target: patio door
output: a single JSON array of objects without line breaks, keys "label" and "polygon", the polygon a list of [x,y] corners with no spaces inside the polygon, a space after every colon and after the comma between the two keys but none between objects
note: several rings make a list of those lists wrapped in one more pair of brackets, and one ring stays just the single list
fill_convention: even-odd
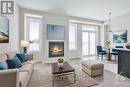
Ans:
[{"label": "patio door", "polygon": [[96,50],[96,28],[95,27],[83,26],[82,27],[82,56],[90,56],[95,55],[96,51],[95,48]]}]

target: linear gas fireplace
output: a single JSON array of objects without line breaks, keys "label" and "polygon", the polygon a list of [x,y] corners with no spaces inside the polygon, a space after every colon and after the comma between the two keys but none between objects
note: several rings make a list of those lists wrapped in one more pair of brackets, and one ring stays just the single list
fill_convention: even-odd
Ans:
[{"label": "linear gas fireplace", "polygon": [[50,41],[49,44],[49,58],[54,57],[64,57],[64,42],[58,42]]}]

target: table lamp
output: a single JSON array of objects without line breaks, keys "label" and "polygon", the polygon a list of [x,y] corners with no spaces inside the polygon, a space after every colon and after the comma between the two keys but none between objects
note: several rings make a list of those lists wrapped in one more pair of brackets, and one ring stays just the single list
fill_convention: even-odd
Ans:
[{"label": "table lamp", "polygon": [[27,40],[21,40],[21,47],[22,47],[24,52],[27,53],[27,48],[29,45],[29,41]]}]

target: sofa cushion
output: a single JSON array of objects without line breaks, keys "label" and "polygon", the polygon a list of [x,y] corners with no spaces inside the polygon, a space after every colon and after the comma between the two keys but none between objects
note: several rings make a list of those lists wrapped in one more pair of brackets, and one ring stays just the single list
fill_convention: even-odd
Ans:
[{"label": "sofa cushion", "polygon": [[19,68],[23,65],[22,64],[18,58],[19,57],[13,57],[8,59],[7,58],[7,63],[9,67],[9,69],[12,69]]},{"label": "sofa cushion", "polygon": [[18,53],[16,54],[19,59],[21,62],[22,63],[26,61],[27,61],[27,55],[24,53]]},{"label": "sofa cushion", "polygon": [[33,64],[37,61],[31,60],[29,60],[23,63],[24,64]]},{"label": "sofa cushion", "polygon": [[33,68],[33,64],[23,64],[21,68],[19,68],[20,71],[24,71],[24,70],[29,72],[30,74],[32,72]]}]

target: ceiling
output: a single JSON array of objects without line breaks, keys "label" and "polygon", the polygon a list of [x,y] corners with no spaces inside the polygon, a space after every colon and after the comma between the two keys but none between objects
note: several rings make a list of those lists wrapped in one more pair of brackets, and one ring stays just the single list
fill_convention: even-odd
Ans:
[{"label": "ceiling", "polygon": [[108,18],[108,13],[111,12],[112,12],[112,17],[120,16],[120,15],[130,12],[130,0],[16,0],[17,3],[22,7],[36,10],[45,11],[47,12],[59,14],[66,15],[74,16],[79,17],[92,19],[99,20],[104,21],[102,20],[107,20]]}]

